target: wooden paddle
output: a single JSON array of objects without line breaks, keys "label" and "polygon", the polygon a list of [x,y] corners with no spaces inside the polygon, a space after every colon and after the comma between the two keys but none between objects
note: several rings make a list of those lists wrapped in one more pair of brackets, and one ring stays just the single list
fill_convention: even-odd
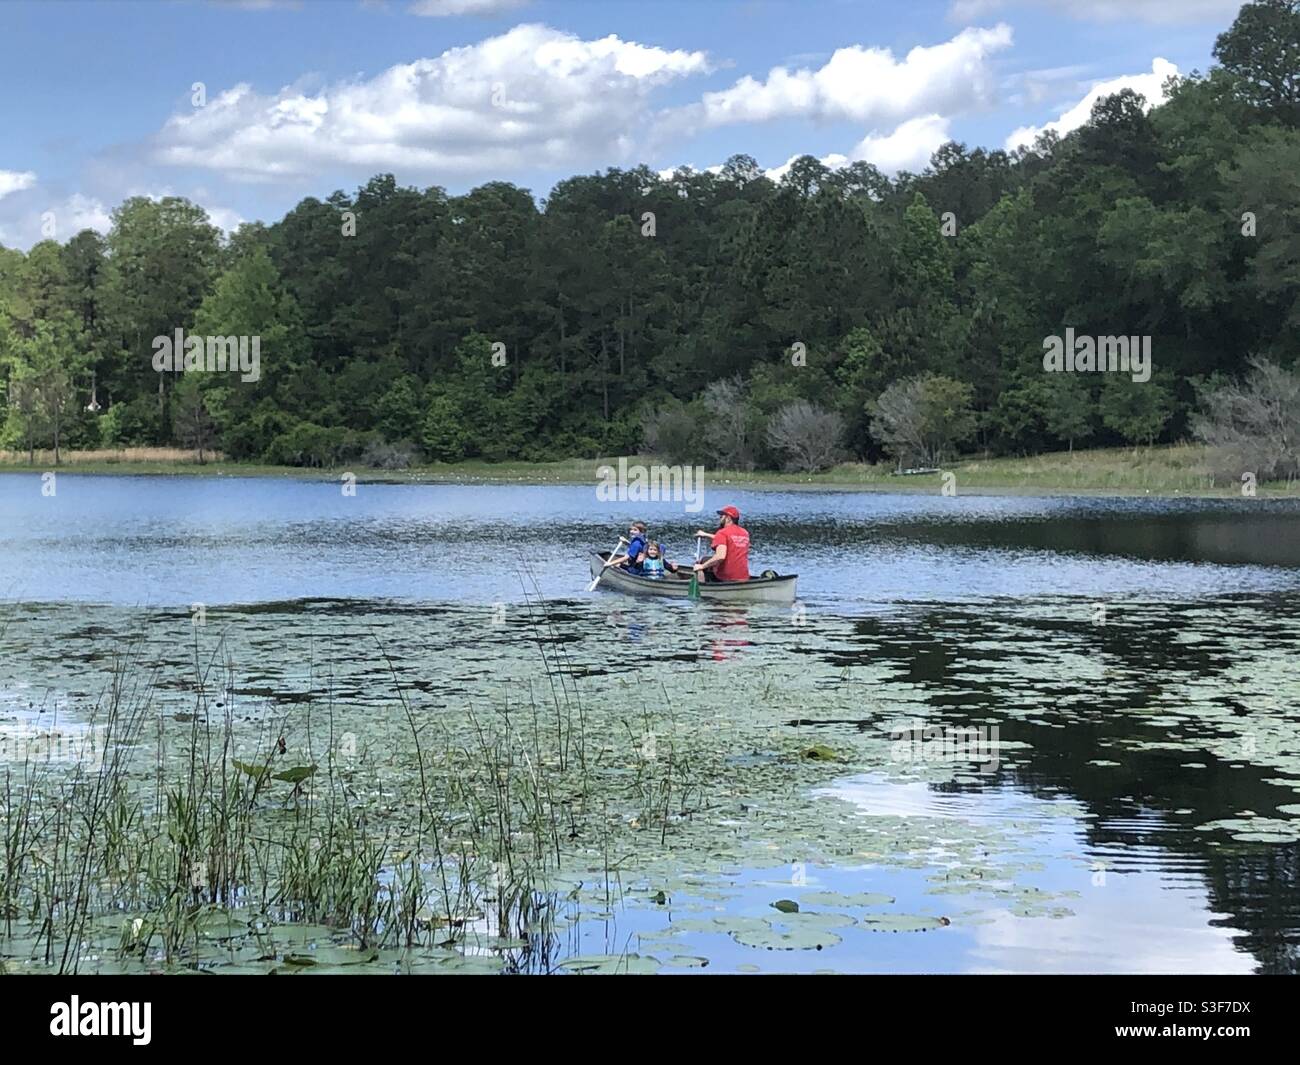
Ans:
[{"label": "wooden paddle", "polygon": [[610,553],[609,559],[605,562],[597,576],[589,585],[587,591],[590,592],[595,590],[601,579],[614,558],[620,545],[630,543],[625,537],[620,536],[614,548]]},{"label": "wooden paddle", "polygon": [[[693,569],[688,588],[688,599],[697,600],[701,598],[699,588],[699,578],[698,571]],[[703,538],[697,536],[696,541],[695,562],[698,563],[701,556],[701,542]]]}]

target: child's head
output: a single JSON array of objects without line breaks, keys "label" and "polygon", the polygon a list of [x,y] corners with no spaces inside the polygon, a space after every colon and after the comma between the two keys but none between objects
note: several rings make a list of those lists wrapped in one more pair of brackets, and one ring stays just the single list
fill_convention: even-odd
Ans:
[{"label": "child's head", "polygon": [[658,558],[660,555],[660,547],[658,543],[652,541],[647,544],[646,550],[648,558]]}]

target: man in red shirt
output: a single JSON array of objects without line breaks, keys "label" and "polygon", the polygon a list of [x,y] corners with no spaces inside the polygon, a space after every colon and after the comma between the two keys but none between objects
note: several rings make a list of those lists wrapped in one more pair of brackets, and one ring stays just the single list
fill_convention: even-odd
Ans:
[{"label": "man in red shirt", "polygon": [[[694,569],[702,574],[706,580],[741,581],[749,579],[748,563],[749,533],[739,524],[740,512],[733,506],[726,506],[717,512],[719,516],[719,528],[711,537],[712,554],[694,565]],[[711,536],[708,532],[698,531],[697,537]]]}]

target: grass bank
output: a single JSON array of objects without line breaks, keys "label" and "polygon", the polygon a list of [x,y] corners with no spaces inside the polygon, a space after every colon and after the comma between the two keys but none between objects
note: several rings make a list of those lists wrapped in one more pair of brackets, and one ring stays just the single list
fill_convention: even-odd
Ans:
[{"label": "grass bank", "polygon": [[[983,458],[972,455],[947,465],[959,494],[1091,494],[1240,497],[1240,485],[1214,485],[1208,449],[1198,445],[1180,444],[1160,447],[1079,450],[1026,457]],[[166,448],[63,452],[60,469],[81,473],[142,475],[280,477],[312,480],[335,479],[349,471],[365,482],[477,484],[596,484],[596,468],[618,460],[578,458],[549,462],[516,461],[493,463],[477,460],[423,465],[405,470],[386,470],[346,464],[332,469],[291,467],[229,461],[220,455],[199,464],[192,452]],[[896,476],[890,464],[846,463],[819,474],[798,474],[782,471],[705,470],[706,485],[752,488],[934,493],[943,487],[942,473]],[[33,466],[25,452],[0,451],[0,473],[54,469],[52,452],[37,450]],[[1263,496],[1300,497],[1300,482],[1259,483],[1256,491]],[[641,455],[628,461],[649,464],[655,460]]]}]

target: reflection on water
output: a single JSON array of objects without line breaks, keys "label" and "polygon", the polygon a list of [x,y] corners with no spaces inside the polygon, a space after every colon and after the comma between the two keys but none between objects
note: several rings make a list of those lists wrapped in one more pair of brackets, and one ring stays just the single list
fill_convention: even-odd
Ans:
[{"label": "reflection on water", "polygon": [[[1250,973],[1255,966],[1250,957],[1234,948],[1231,913],[1215,912],[1202,858],[1170,863],[1168,850],[1145,842],[1148,834],[1169,829],[1155,811],[1133,820],[1126,838],[1098,845],[1090,832],[1096,813],[1076,811],[1064,796],[1042,787],[1028,791],[1011,785],[974,793],[935,789],[922,784],[900,784],[867,777],[850,779],[826,792],[851,801],[867,814],[977,821],[988,819],[1037,824],[1035,883],[1049,890],[1079,890],[1080,898],[1070,904],[1075,915],[1065,920],[1018,921],[1004,910],[988,907],[973,922],[966,962],[968,972],[1005,972]],[[1081,865],[1088,869],[1086,881],[1080,876]]]},{"label": "reflection on water", "polygon": [[[188,604],[204,601],[241,671],[234,688],[245,703],[289,709],[309,698],[338,699],[340,713],[376,716],[392,697],[388,665],[367,650],[378,639],[427,714],[480,702],[560,668],[580,685],[591,710],[665,702],[708,723],[724,765],[767,765],[792,745],[824,744],[846,757],[842,779],[816,792],[818,804],[847,810],[799,837],[774,836],[778,862],[823,849],[843,857],[806,862],[807,881],[792,884],[784,870],[745,865],[703,877],[712,893],[679,892],[674,909],[623,904],[597,921],[578,915],[559,952],[707,955],[711,970],[971,971],[1300,972],[1300,599],[1300,513],[1293,503],[963,498],[797,493],[731,493],[755,537],[755,566],[800,572],[800,610],[631,600],[612,593],[585,594],[585,550],[624,520],[584,489],[363,486],[353,499],[326,484],[60,477],[57,501],[43,500],[32,478],[0,477],[0,589],[12,602],[0,620],[0,721],[27,722],[55,712],[74,720],[109,668],[106,647],[142,633],[164,704],[186,705]],[[676,924],[715,912],[743,919],[768,914],[771,901],[815,890],[888,893],[902,913],[952,916],[941,931],[884,936],[853,924],[825,951],[756,950],[724,932]],[[920,720],[928,726],[996,726],[1003,751],[992,775],[888,760],[889,730]],[[643,513],[674,554],[684,554],[697,519],[651,505]],[[967,858],[984,833],[1001,879],[979,883]],[[931,841],[896,854],[872,851],[882,826],[903,838]],[[931,842],[960,833],[963,862]]]}]

